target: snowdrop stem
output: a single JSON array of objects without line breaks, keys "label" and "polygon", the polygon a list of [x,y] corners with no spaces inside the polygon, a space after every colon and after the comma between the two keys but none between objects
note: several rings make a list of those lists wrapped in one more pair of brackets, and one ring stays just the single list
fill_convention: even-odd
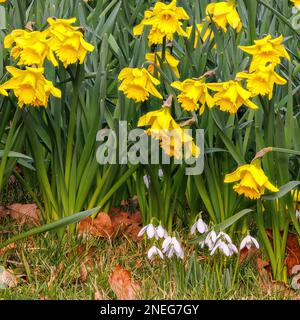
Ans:
[{"label": "snowdrop stem", "polygon": [[240,250],[236,258],[236,261],[234,270],[234,274],[232,280],[232,285],[234,285],[236,281],[238,269],[239,269],[240,255]]},{"label": "snowdrop stem", "polygon": [[220,291],[222,291],[222,281],[221,277],[222,271],[222,263],[223,259],[221,259],[221,263],[215,263],[215,267],[217,279]]}]

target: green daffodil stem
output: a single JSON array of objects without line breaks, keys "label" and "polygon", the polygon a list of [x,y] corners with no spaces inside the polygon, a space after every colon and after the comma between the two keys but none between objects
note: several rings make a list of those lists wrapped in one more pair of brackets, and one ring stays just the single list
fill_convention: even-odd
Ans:
[{"label": "green daffodil stem", "polygon": [[75,140],[76,113],[79,101],[79,92],[82,80],[83,80],[83,70],[82,66],[78,63],[77,67],[75,79],[73,83],[73,94],[70,111],[70,115],[69,126],[67,136],[66,162],[65,165],[65,182],[67,190],[69,190],[70,186],[71,169],[74,149],[73,148],[75,143],[74,138]]},{"label": "green daffodil stem", "polygon": [[256,221],[258,229],[260,233],[261,238],[264,244],[266,250],[270,259],[271,264],[274,277],[276,276],[277,270],[277,265],[275,255],[272,246],[265,229],[263,213],[263,206],[261,200],[257,200],[257,204]]},{"label": "green daffodil stem", "polygon": [[249,24],[249,36],[248,40],[249,40],[248,44],[252,46],[253,42],[256,38],[256,26],[257,8],[257,2],[253,1],[247,1],[248,14]]},{"label": "green daffodil stem", "polygon": [[0,190],[2,189],[3,185],[5,172],[9,153],[13,145],[16,131],[17,124],[20,119],[21,115],[21,110],[17,108],[13,119],[10,128],[6,141],[4,150],[3,154],[1,158],[0,169]]}]

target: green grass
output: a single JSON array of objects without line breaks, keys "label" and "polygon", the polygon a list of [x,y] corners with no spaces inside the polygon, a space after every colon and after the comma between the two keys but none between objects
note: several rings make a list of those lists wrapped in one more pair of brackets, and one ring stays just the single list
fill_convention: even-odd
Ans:
[{"label": "green grass", "polygon": [[[131,272],[133,280],[138,282],[142,289],[138,298],[145,299],[234,299],[295,299],[295,294],[289,296],[289,291],[281,292],[274,290],[267,292],[261,288],[257,271],[251,261],[238,268],[236,280],[232,281],[235,258],[223,269],[221,285],[218,280],[218,276],[212,268],[212,261],[201,252],[194,252],[194,248],[186,249],[186,257],[184,262],[179,262],[169,265],[165,262],[157,261],[150,263],[146,256],[146,252],[149,247],[149,243],[143,241],[135,242],[128,238],[116,239],[111,241],[107,239],[85,239],[65,236],[62,241],[57,240],[56,234],[50,233],[27,239],[16,244],[16,248],[7,252],[0,256],[0,264],[15,274],[18,278],[19,282],[16,287],[0,291],[0,299],[49,299],[62,300],[95,299],[96,289],[104,299],[116,299],[115,293],[111,290],[108,280],[111,273],[115,266],[119,264]],[[5,218],[0,221],[0,238],[8,236],[20,229],[11,219]],[[86,279],[80,278],[83,274],[81,270],[83,263],[88,270]],[[184,274],[185,281],[181,283],[179,274]],[[191,263],[196,264],[191,268]]]}]

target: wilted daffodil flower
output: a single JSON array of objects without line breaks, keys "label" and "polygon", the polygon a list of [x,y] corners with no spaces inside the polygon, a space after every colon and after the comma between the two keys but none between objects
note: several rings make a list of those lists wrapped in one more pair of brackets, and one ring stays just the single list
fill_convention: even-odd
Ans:
[{"label": "wilted daffodil flower", "polygon": [[200,150],[195,144],[192,137],[188,134],[176,122],[171,115],[168,107],[164,107],[159,110],[150,112],[140,118],[138,122],[138,127],[147,126],[152,126],[144,132],[152,137],[161,141],[161,146],[165,153],[172,157],[174,157],[178,159],[182,159],[183,152],[182,151],[182,144],[185,149],[185,158],[190,158],[191,156],[198,157],[200,154]]},{"label": "wilted daffodil flower", "polygon": [[71,64],[76,63],[78,60],[80,64],[83,64],[85,58],[88,52],[92,52],[94,50],[94,46],[84,40],[83,33],[81,32],[79,27],[72,26],[72,24],[76,22],[76,18],[68,19],[60,19],[48,18],[49,28],[45,32],[49,39],[49,45],[51,49],[55,52],[59,59],[64,65],[66,67]]},{"label": "wilted daffodil flower", "polygon": [[140,24],[134,27],[133,31],[134,35],[140,35],[143,33],[145,26],[151,26],[151,29],[148,38],[150,45],[157,44],[162,44],[165,37],[167,41],[172,41],[175,33],[177,33],[182,36],[187,37],[186,32],[182,28],[182,22],[179,20],[189,20],[189,17],[185,10],[181,7],[176,7],[176,0],[173,0],[170,4],[165,4],[162,2],[156,2],[154,6],[153,10],[147,10],[144,14],[144,18]]},{"label": "wilted daffodil flower", "polygon": [[206,104],[210,108],[214,106],[214,101],[208,91],[208,84],[205,83],[205,79],[203,78],[201,79],[188,79],[182,82],[177,81],[172,83],[171,86],[181,91],[181,94],[178,95],[178,100],[181,104],[183,109],[187,111],[196,111],[200,109],[200,115],[204,112]]},{"label": "wilted daffodil flower", "polygon": [[269,63],[276,65],[280,63],[280,58],[285,58],[290,60],[290,57],[283,44],[282,43],[283,39],[282,35],[274,39],[273,40],[270,34],[264,38],[259,40],[254,41],[255,44],[251,46],[239,46],[240,49],[249,54],[253,56],[253,58],[250,67],[250,73],[256,70],[262,65],[264,66]]},{"label": "wilted daffodil flower", "polygon": [[237,30],[238,33],[242,28],[242,23],[238,13],[236,9],[236,6],[235,1],[231,0],[228,1],[212,3],[208,4],[206,8],[207,20],[210,21],[212,20],[216,25],[216,26],[220,28],[225,32],[227,32],[227,25],[229,24],[232,28]]},{"label": "wilted daffodil flower", "polygon": [[163,99],[162,95],[158,91],[155,86],[159,85],[160,81],[152,76],[145,68],[124,68],[120,73],[118,78],[121,82],[121,85],[119,87],[119,91],[122,91],[129,99],[133,99],[137,102],[142,102],[148,99],[151,94],[159,99]]},{"label": "wilted daffodil flower", "polygon": [[[213,40],[214,39],[214,35],[212,30],[207,26],[205,22],[203,22],[199,24],[196,24],[195,38],[194,43],[194,48],[196,48],[199,40],[199,35],[203,42],[206,42],[209,38],[209,40]],[[186,29],[189,39],[192,35],[192,27],[187,27],[187,29]]]},{"label": "wilted daffodil flower", "polygon": [[251,73],[241,72],[237,74],[237,78],[242,79],[247,79],[247,88],[252,94],[252,96],[263,95],[261,96],[268,95],[269,100],[271,100],[273,96],[273,92],[274,84],[283,85],[287,83],[287,81],[274,71],[274,65],[271,64],[266,66],[261,65],[255,72]]},{"label": "wilted daffodil flower", "polygon": [[258,107],[250,100],[252,93],[246,90],[240,85],[238,81],[229,80],[231,81],[220,83],[211,83],[207,84],[207,87],[212,90],[217,92],[213,97],[215,105],[219,106],[221,111],[228,112],[232,114],[236,113],[241,106],[246,106],[251,109],[258,109]]},{"label": "wilted daffodil flower", "polygon": [[45,78],[43,74],[44,72],[44,68],[36,68],[26,67],[26,70],[22,70],[9,66],[8,65],[7,70],[12,76],[12,78],[2,85],[2,89],[6,90],[10,89],[14,91],[15,94],[18,99],[18,103],[19,107],[23,107],[25,105],[30,105],[38,107],[41,106],[47,106],[49,95],[51,94],[59,99],[61,96],[61,91],[53,86],[53,83]]},{"label": "wilted daffodil flower", "polygon": [[50,48],[48,44],[47,33],[38,31],[28,31],[16,29],[6,36],[4,40],[4,47],[7,48],[14,47],[11,51],[11,56],[15,59],[19,59],[18,65],[24,65],[28,66],[35,65],[39,67],[42,67],[46,58],[55,66],[58,66],[58,63],[55,57],[53,52]]},{"label": "wilted daffodil flower", "polygon": [[[147,53],[145,57],[147,61],[153,63],[148,67],[148,71],[152,74],[153,74],[155,69],[154,65],[160,67],[160,62],[157,56],[161,59],[162,57],[162,52],[160,51],[161,52],[151,53]],[[174,57],[167,51],[165,53],[165,60],[168,65],[169,65],[173,72],[176,77],[176,78],[180,78],[179,70],[178,69],[179,61]]]},{"label": "wilted daffodil flower", "polygon": [[265,188],[273,192],[277,192],[280,190],[273,185],[265,174],[260,165],[260,161],[255,159],[251,164],[243,165],[237,168],[237,170],[230,174],[226,174],[224,182],[227,183],[232,183],[236,182],[233,188],[239,195],[243,195],[248,198],[253,199],[259,199],[265,192]]}]

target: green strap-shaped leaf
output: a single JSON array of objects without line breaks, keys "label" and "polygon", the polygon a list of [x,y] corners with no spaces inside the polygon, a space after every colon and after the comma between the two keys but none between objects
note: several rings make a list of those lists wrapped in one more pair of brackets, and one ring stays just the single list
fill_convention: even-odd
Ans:
[{"label": "green strap-shaped leaf", "polygon": [[271,194],[264,195],[262,198],[264,200],[275,200],[280,198],[284,196],[290,192],[290,191],[294,189],[299,185],[300,185],[300,181],[292,181],[282,186],[278,192]]}]

